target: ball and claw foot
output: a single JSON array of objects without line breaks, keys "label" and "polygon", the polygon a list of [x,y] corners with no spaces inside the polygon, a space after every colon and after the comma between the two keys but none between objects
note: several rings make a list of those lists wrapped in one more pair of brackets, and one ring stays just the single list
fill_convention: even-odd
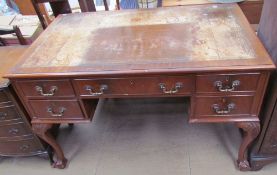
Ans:
[{"label": "ball and claw foot", "polygon": [[251,170],[249,162],[246,160],[239,161],[239,159],[237,162],[239,170],[242,171],[250,171]]},{"label": "ball and claw foot", "polygon": [[67,159],[63,159],[65,160],[58,160],[53,162],[52,165],[53,168],[64,169],[66,167],[67,163]]}]

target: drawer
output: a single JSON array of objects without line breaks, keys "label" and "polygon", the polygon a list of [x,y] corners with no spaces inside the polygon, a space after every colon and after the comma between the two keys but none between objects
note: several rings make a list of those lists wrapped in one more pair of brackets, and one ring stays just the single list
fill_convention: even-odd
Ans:
[{"label": "drawer", "polygon": [[3,121],[7,121],[11,120],[20,119],[20,117],[17,112],[16,109],[12,103],[7,103],[6,106],[0,106],[0,122]]},{"label": "drawer", "polygon": [[202,75],[198,75],[196,78],[196,91],[197,93],[206,92],[252,92],[256,91],[260,75],[259,73],[251,73],[247,74],[221,74],[215,75],[217,74]]},{"label": "drawer", "polygon": [[27,127],[23,121],[19,121],[18,123],[12,124],[3,124],[5,123],[0,124],[0,138],[6,137],[10,137],[23,136],[32,134],[31,130]]},{"label": "drawer", "polygon": [[74,80],[74,83],[78,89],[78,93],[82,96],[102,96],[109,95],[109,97],[112,95],[124,96],[133,95],[178,95],[187,94],[191,93],[194,89],[194,80],[192,76],[170,76],[166,77],[156,77],[122,78],[98,79],[82,79]]},{"label": "drawer", "polygon": [[80,106],[77,100],[30,100],[29,103],[34,114],[33,118],[44,119],[52,119],[50,120],[57,119],[57,120],[64,119],[83,119],[85,118],[82,113]]},{"label": "drawer", "polygon": [[19,155],[17,156],[24,155],[30,155],[38,153],[43,152],[43,148],[42,147],[35,139],[36,138],[32,138],[27,140],[13,141],[1,141],[0,144],[0,154],[6,156],[14,156]]},{"label": "drawer", "polygon": [[199,118],[203,118],[211,116],[217,116],[223,118],[221,117],[235,116],[239,117],[252,114],[251,113],[251,109],[253,101],[254,96],[232,96],[226,97],[222,96],[224,97],[195,97],[195,108],[195,116]]},{"label": "drawer", "polygon": [[6,102],[10,101],[3,89],[0,89],[0,103]]},{"label": "drawer", "polygon": [[73,97],[76,95],[75,94],[70,81],[68,80],[34,80],[30,81],[18,81],[17,83],[18,89],[20,89],[25,97],[30,97],[28,98],[35,97]]}]

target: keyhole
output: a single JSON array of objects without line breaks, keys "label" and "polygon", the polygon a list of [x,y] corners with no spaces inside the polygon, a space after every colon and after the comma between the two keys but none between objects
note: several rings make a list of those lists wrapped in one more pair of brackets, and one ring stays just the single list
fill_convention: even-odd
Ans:
[{"label": "keyhole", "polygon": [[130,85],[134,85],[134,83],[131,79],[130,84]]},{"label": "keyhole", "polygon": [[227,102],[226,98],[222,98],[222,103],[224,104],[228,103]]},{"label": "keyhole", "polygon": [[226,76],[225,79],[225,84],[226,88],[230,88],[229,83],[230,85],[229,81],[230,83],[230,76]]}]

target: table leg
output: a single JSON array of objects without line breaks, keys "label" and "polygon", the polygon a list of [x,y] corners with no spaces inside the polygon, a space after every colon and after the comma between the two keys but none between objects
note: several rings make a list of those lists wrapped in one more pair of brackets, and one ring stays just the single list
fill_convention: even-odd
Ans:
[{"label": "table leg", "polygon": [[239,122],[235,124],[237,125],[237,127],[242,129],[244,131],[243,135],[243,139],[239,149],[237,164],[238,164],[238,168],[242,171],[247,171],[251,170],[250,165],[248,160],[248,156],[247,151],[249,146],[258,135],[260,131],[260,123],[258,122]]},{"label": "table leg", "polygon": [[94,2],[91,0],[78,0],[80,6],[81,12],[95,12],[96,10]]},{"label": "table leg", "polygon": [[52,124],[32,124],[32,128],[35,134],[50,145],[53,148],[54,152],[57,156],[57,160],[53,162],[52,166],[55,168],[64,169],[66,166],[67,160],[64,156],[63,152],[60,146],[56,141],[51,134],[49,130],[50,129],[52,128]]}]

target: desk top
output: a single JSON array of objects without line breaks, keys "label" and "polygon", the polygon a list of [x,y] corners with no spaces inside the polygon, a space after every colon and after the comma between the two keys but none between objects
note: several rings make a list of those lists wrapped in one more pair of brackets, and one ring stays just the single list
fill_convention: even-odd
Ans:
[{"label": "desk top", "polygon": [[236,4],[208,4],[203,5],[137,10],[129,10],[89,13],[70,14],[58,17],[36,41],[32,45],[25,53],[20,63],[6,76],[12,78],[18,77],[26,78],[35,77],[93,75],[137,74],[150,73],[216,71],[253,69],[272,69],[274,66],[269,56],[248,23],[240,9]]},{"label": "desk top", "polygon": [[0,66],[1,64],[0,73],[0,88],[8,86],[10,80],[2,78],[3,75],[7,73],[7,71],[11,68],[17,63],[19,59],[22,55],[25,50],[26,52],[26,50],[28,46],[7,46],[3,47],[0,47]]}]

